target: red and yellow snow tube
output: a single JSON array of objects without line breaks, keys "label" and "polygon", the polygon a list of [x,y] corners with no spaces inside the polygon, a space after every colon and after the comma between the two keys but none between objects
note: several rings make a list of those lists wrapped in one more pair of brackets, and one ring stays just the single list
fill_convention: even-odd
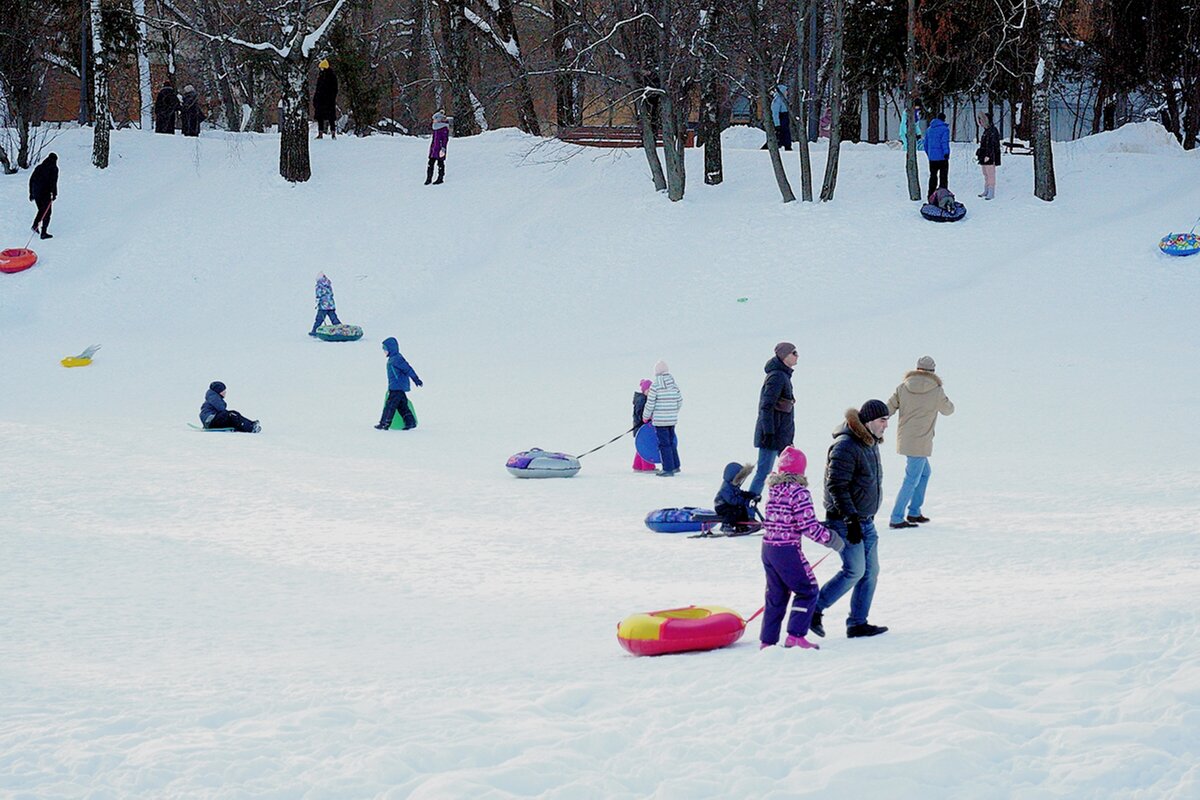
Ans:
[{"label": "red and yellow snow tube", "polygon": [[37,260],[37,255],[31,250],[23,248],[14,248],[0,251],[0,272],[12,274],[23,271],[33,266]]},{"label": "red and yellow snow tube", "polygon": [[617,627],[617,637],[623,648],[635,655],[657,655],[682,652],[711,650],[728,646],[739,640],[745,630],[746,622],[739,614],[727,608],[715,606],[689,606],[687,607],[635,614],[622,621]]}]

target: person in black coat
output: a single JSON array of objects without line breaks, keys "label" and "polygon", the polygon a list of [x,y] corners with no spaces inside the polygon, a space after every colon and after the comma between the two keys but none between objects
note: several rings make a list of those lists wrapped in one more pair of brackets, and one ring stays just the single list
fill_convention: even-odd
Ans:
[{"label": "person in black coat", "polygon": [[162,134],[175,134],[175,115],[180,111],[181,101],[169,79],[164,84],[157,96],[154,104],[155,122],[155,132]]},{"label": "person in black coat", "polygon": [[759,450],[757,470],[748,490],[755,497],[761,496],[762,490],[779,453],[793,443],[795,429],[794,418],[794,407],[795,399],[792,384],[793,369],[799,360],[796,346],[789,342],[780,342],[774,349],[775,356],[767,362],[764,369],[766,375],[761,389],[754,444]]},{"label": "person in black coat", "polygon": [[54,238],[47,231],[52,211],[52,203],[57,197],[57,185],[59,173],[56,153],[50,153],[32,172],[29,183],[29,200],[37,204],[37,213],[31,229],[36,233],[41,226],[40,239],[46,239]]},{"label": "person in black coat", "polygon": [[810,629],[819,636],[825,636],[822,613],[846,593],[851,592],[850,612],[847,619],[847,637],[852,638],[873,636],[886,632],[888,627],[868,624],[868,617],[879,571],[877,534],[873,521],[882,500],[882,469],[878,446],[888,425],[889,410],[887,404],[877,399],[871,399],[858,410],[851,408],[845,412],[845,423],[834,432],[834,442],[829,451],[824,483],[825,526],[844,539],[841,571],[821,587]]},{"label": "person in black coat", "polygon": [[180,106],[182,135],[198,138],[200,131],[200,125],[206,116],[200,106],[198,95],[193,85],[186,85]]},{"label": "person in black coat", "polygon": [[980,113],[977,117],[977,124],[983,131],[980,140],[980,145],[976,152],[977,158],[981,167],[984,179],[984,191],[978,195],[988,201],[995,198],[996,167],[1001,163],[1001,145],[999,131],[993,123],[991,115],[987,113]]},{"label": "person in black coat", "polygon": [[313,98],[314,116],[318,124],[318,139],[322,138],[327,126],[332,139],[336,139],[336,132],[334,128],[336,117],[336,99],[338,91],[338,84],[336,75],[330,65],[328,60],[321,60]]}]

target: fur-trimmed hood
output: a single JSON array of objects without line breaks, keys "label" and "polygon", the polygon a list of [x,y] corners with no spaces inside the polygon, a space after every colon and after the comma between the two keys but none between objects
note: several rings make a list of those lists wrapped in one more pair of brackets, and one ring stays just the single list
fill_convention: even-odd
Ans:
[{"label": "fur-trimmed hood", "polygon": [[850,408],[845,411],[845,423],[833,432],[834,439],[846,432],[852,435],[865,445],[869,447],[879,444],[883,439],[875,436],[868,430],[865,424],[860,421],[857,409]]},{"label": "fur-trimmed hood", "polygon": [[936,373],[923,370],[913,370],[906,373],[902,384],[911,392],[915,394],[924,394],[934,390],[942,386],[942,380]]},{"label": "fur-trimmed hood", "polygon": [[766,482],[768,487],[772,487],[779,484],[794,483],[806,487],[809,485],[808,480],[806,476],[793,473],[784,473],[776,472],[769,475]]}]

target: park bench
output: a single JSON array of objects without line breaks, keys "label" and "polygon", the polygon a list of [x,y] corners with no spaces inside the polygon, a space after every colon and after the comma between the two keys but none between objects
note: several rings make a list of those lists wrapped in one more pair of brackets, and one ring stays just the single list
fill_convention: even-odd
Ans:
[{"label": "park bench", "polygon": [[1005,152],[1010,155],[1032,155],[1032,149],[1028,143],[1018,140],[1003,141],[1001,144]]},{"label": "park bench", "polygon": [[[640,128],[633,126],[577,126],[561,128],[557,137],[562,141],[584,146],[610,148],[634,148],[642,146],[642,136]],[[695,147],[695,133],[690,126],[685,135],[685,147]],[[656,146],[663,147],[661,134],[656,135]]]}]

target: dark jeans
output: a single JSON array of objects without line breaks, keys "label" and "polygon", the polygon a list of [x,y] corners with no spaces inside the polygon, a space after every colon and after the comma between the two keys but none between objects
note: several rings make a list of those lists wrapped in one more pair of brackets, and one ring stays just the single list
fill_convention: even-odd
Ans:
[{"label": "dark jeans", "polygon": [[327,317],[332,324],[336,325],[341,324],[336,314],[336,309],[322,309],[318,308],[312,330],[313,334]]},{"label": "dark jeans", "polygon": [[804,636],[808,633],[818,595],[818,585],[807,562],[797,545],[776,545],[764,543],[762,547],[762,560],[766,576],[766,592],[760,639],[765,644],[773,645],[779,642],[781,627],[791,594],[791,612],[786,630],[793,636]]},{"label": "dark jeans", "polygon": [[931,195],[939,188],[948,188],[948,176],[949,160],[929,160],[929,167],[930,173],[928,194]]},{"label": "dark jeans", "polygon": [[318,126],[318,130],[319,134],[324,134],[327,130],[332,135],[336,135],[334,128],[335,121],[332,119],[327,119],[317,118]]},{"label": "dark jeans", "polygon": [[381,418],[380,424],[390,426],[396,412],[400,413],[407,429],[416,427],[416,421],[409,407],[405,390],[389,390]]},{"label": "dark jeans", "polygon": [[244,417],[237,411],[228,410],[223,412],[218,412],[208,424],[207,427],[211,429],[230,428],[240,432],[252,432],[253,426],[253,421],[249,420]]},{"label": "dark jeans", "polygon": [[48,198],[34,198],[38,211],[32,226],[35,231],[40,225],[42,232],[46,232],[51,219],[52,209],[52,201]]},{"label": "dark jeans", "polygon": [[677,447],[677,439],[674,426],[655,427],[662,463],[662,472],[674,472],[680,470],[680,462]]},{"label": "dark jeans", "polygon": [[426,183],[428,183],[432,180],[434,167],[436,162],[438,170],[438,176],[437,181],[442,182],[444,178],[444,169],[445,159],[430,157],[428,160]]}]

